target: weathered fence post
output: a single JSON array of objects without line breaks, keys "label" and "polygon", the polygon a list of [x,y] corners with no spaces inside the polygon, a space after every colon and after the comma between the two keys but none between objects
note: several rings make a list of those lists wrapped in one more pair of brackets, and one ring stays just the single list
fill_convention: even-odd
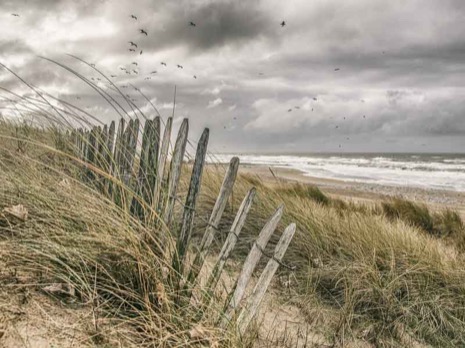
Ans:
[{"label": "weathered fence post", "polygon": [[[111,174],[111,168],[113,159],[112,156],[113,150],[113,146],[115,131],[115,121],[112,121],[108,130],[107,137],[106,135],[104,146],[104,153],[103,157],[105,166],[104,168],[105,172],[109,175]],[[105,187],[107,187],[107,184],[105,184]]]},{"label": "weathered fence post", "polygon": [[89,136],[89,141],[87,153],[87,162],[89,166],[88,171],[88,178],[91,179],[94,177],[91,167],[95,164],[96,150],[97,127],[94,126],[91,130]]},{"label": "weathered fence post", "polygon": [[216,263],[207,282],[206,288],[209,289],[214,290],[220,278],[223,269],[226,262],[229,258],[231,253],[235,246],[238,240],[241,231],[245,223],[246,219],[251,207],[256,193],[256,189],[252,188],[247,194],[244,198],[236,215],[225,242],[221,250]]},{"label": "weathered fence post", "polygon": [[182,278],[185,266],[185,258],[192,231],[192,227],[195,214],[195,207],[201,184],[201,180],[204,167],[209,137],[209,129],[205,128],[198,143],[195,159],[192,170],[191,179],[185,203],[180,233],[177,242],[176,254],[174,256],[173,261],[173,267],[176,272],[177,270]]},{"label": "weathered fence post", "polygon": [[138,216],[141,220],[144,217],[143,212],[144,210],[140,201],[143,200],[146,204],[150,205],[153,185],[155,174],[157,167],[159,140],[159,116],[154,120],[147,120],[144,128],[138,174],[136,190],[131,205],[131,213]]},{"label": "weathered fence post", "polygon": [[170,142],[172,126],[172,117],[168,117],[167,121],[165,126],[163,138],[161,146],[156,175],[156,179],[154,189],[152,203],[152,207],[157,213],[159,209],[161,209],[160,203],[162,200],[161,191],[168,154]]},{"label": "weathered fence post", "polygon": [[247,328],[251,320],[255,315],[259,306],[270,283],[281,262],[284,255],[294,235],[296,228],[296,224],[292,222],[285,230],[275,248],[274,254],[269,260],[258,281],[255,286],[253,291],[246,304],[241,311],[238,318],[239,330],[242,335]]},{"label": "weathered fence post", "polygon": [[221,188],[209,219],[208,224],[201,243],[199,251],[194,259],[188,278],[189,282],[193,282],[197,277],[203,265],[205,257],[212,242],[216,231],[218,230],[218,226],[232,190],[235,182],[239,165],[239,158],[233,157],[230,161],[228,169],[223,180]]},{"label": "weathered fence post", "polygon": [[168,188],[165,207],[164,206],[164,211],[163,220],[166,225],[170,225],[173,210],[176,198],[177,188],[179,181],[182,167],[182,163],[186,147],[187,142],[188,130],[189,127],[187,118],[183,120],[179,131],[170,165]]},{"label": "weathered fence post", "polygon": [[115,192],[115,183],[114,181],[120,179],[120,162],[122,151],[124,133],[125,125],[125,121],[122,117],[119,121],[117,133],[114,145],[113,151],[110,155],[110,163],[109,172],[110,176],[107,187],[108,194],[116,203],[119,199],[119,188],[116,188]]},{"label": "weathered fence post", "polygon": [[244,294],[253,272],[262,254],[262,250],[264,250],[271,236],[275,230],[282,216],[284,207],[282,204],[270,219],[265,225],[253,245],[245,261],[241,272],[238,278],[230,300],[225,309],[224,315],[222,319],[221,325],[224,326],[230,321]]},{"label": "weathered fence post", "polygon": [[123,182],[126,186],[130,186],[131,178],[133,174],[133,168],[136,150],[139,130],[139,119],[136,118],[135,120],[131,120],[127,130],[128,130],[127,138],[125,146],[125,157],[122,175]]},{"label": "weathered fence post", "polygon": [[151,206],[156,182],[162,179],[157,177],[160,145],[160,118],[158,115],[154,120],[152,130],[152,136],[150,137],[149,150],[147,156],[146,184],[143,190],[143,197],[149,206]]}]

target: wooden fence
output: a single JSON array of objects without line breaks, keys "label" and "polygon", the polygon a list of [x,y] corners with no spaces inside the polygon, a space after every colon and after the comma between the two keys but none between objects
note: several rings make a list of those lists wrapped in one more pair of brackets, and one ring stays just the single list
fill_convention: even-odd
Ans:
[{"label": "wooden fence", "polygon": [[[177,234],[176,247],[172,255],[173,274],[169,274],[179,294],[178,303],[184,305],[191,299],[198,284],[202,268],[205,267],[205,260],[216,233],[228,200],[232,193],[239,166],[239,159],[235,157],[231,159],[210,217],[198,251],[192,257],[188,257],[189,247],[206,158],[209,135],[209,128],[204,130],[199,140],[191,170],[190,183],[184,203],[178,195],[178,189],[188,140],[189,126],[188,120],[184,119],[180,127],[171,156],[169,154],[172,125],[172,118],[167,119],[162,136],[160,118],[146,120],[142,131],[138,119],[126,121],[120,118],[117,129],[114,121],[108,126],[74,130],[71,134],[75,154],[86,164],[85,180],[89,180],[119,205],[126,205],[134,216],[145,222],[153,222],[160,218],[166,226],[172,226],[174,208],[176,203],[182,204],[183,210],[179,233]],[[244,333],[255,314],[296,230],[296,224],[290,224],[282,234],[272,255],[266,255],[264,251],[283,214],[284,206],[280,206],[264,226],[253,244],[240,273],[225,302],[224,309],[218,322],[223,328],[235,319],[240,332]],[[239,239],[257,191],[253,187],[243,199],[212,270],[207,276],[199,313],[204,313],[211,301],[225,265]],[[243,301],[244,294],[259,261],[264,256],[269,258],[268,262],[247,300]],[[142,136],[140,151],[136,151],[140,132]]]}]

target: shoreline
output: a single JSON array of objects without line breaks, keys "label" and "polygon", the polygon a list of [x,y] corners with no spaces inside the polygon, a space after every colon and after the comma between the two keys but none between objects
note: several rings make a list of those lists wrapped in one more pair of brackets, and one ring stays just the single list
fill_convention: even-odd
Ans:
[{"label": "shoreline", "polygon": [[[239,172],[243,174],[256,175],[266,182],[271,183],[276,180],[282,180],[286,182],[296,182],[318,186],[326,194],[353,201],[376,202],[394,197],[401,197],[413,201],[426,204],[430,206],[434,209],[442,209],[447,208],[456,210],[465,218],[465,192],[452,191],[430,188],[432,189],[409,186],[399,186],[347,181],[329,178],[323,178],[308,176],[303,172],[296,169],[278,167],[265,165],[247,164],[240,164]],[[270,167],[276,177],[276,179],[271,172]]]}]

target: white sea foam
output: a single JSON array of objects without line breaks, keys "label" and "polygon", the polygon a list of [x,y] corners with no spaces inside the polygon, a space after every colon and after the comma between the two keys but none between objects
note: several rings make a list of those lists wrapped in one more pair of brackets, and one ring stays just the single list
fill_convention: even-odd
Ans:
[{"label": "white sea foam", "polygon": [[[254,164],[290,168],[302,171],[305,175],[323,178],[330,178],[348,181],[374,183],[386,185],[409,186],[460,191],[465,191],[465,157],[461,155],[454,156],[450,155],[398,155],[394,154],[384,155],[358,155],[352,154],[345,156],[339,155],[257,155],[238,155],[242,163]],[[228,162],[233,155],[227,154],[215,155],[210,161]]]}]

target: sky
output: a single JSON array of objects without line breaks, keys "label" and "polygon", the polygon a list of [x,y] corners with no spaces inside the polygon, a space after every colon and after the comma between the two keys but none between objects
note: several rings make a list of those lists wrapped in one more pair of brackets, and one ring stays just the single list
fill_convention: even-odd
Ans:
[{"label": "sky", "polygon": [[[98,93],[76,76],[47,58],[71,68],[103,88],[109,89],[103,81],[97,81],[98,73],[72,56],[93,64],[133,99],[135,104],[151,118],[156,115],[152,107],[132,86],[138,88],[158,109],[165,119],[172,114],[175,86],[176,92],[175,128],[186,117],[190,119],[191,138],[195,140],[205,126],[211,129],[210,150],[216,152],[267,152],[292,153],[315,152],[465,152],[465,0],[406,0],[402,1],[368,0],[223,0],[216,1],[198,0],[0,0],[0,62],[31,84],[55,97],[79,106],[103,122],[117,119],[118,115]],[[31,95],[30,90],[8,71],[0,69],[0,87],[21,95]],[[0,92],[0,113],[15,115],[11,102],[4,99],[8,92]]]}]

